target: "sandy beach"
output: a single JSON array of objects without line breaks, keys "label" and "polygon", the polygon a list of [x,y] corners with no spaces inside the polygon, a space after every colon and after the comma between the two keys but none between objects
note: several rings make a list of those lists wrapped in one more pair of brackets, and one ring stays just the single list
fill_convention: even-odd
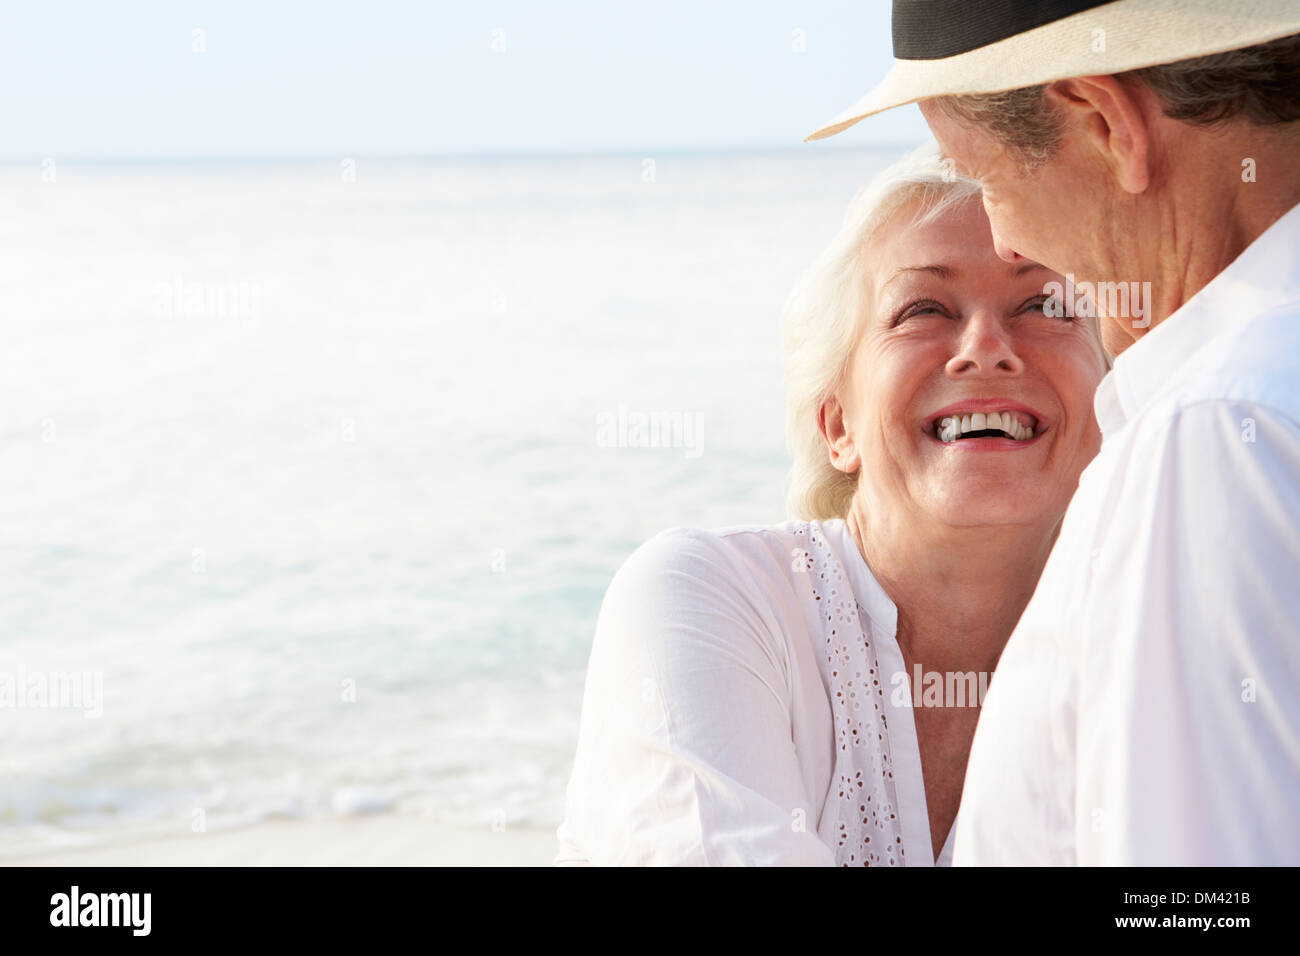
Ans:
[{"label": "sandy beach", "polygon": [[348,819],[267,822],[243,828],[107,846],[64,850],[0,860],[2,866],[495,866],[549,866],[557,850],[554,831],[547,829],[514,828],[499,832],[453,827],[408,817],[374,816]]}]

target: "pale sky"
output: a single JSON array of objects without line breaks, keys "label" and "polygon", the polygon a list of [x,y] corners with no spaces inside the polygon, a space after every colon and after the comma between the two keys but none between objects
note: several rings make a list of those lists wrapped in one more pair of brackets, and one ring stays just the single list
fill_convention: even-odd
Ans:
[{"label": "pale sky", "polygon": [[[803,136],[864,94],[889,68],[889,0],[671,0],[610,4],[584,0],[493,0],[453,3],[436,0],[259,0],[6,0],[0,54],[5,106],[0,160],[226,158],[726,149],[798,147]],[[920,142],[928,133],[915,106],[871,118],[816,149]]]}]

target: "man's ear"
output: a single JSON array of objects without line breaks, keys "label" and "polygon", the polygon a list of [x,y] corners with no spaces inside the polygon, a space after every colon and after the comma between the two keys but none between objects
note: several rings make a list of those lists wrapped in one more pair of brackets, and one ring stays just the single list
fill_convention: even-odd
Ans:
[{"label": "man's ear", "polygon": [[860,466],[860,455],[847,429],[844,419],[843,409],[837,398],[833,396],[822,404],[819,414],[819,427],[828,447],[831,464],[837,469],[847,474],[853,474]]},{"label": "man's ear", "polygon": [[1150,186],[1152,170],[1152,106],[1158,107],[1154,97],[1146,97],[1136,85],[1124,82],[1112,74],[1071,78],[1050,84],[1046,94],[1050,101],[1086,133],[1094,147],[1110,166],[1120,187],[1130,194],[1140,194]]}]

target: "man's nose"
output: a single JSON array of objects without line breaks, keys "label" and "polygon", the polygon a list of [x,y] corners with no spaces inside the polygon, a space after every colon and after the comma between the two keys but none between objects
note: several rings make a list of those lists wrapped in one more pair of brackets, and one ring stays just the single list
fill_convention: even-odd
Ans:
[{"label": "man's nose", "polygon": [[996,229],[993,233],[993,251],[997,252],[997,258],[1013,263],[1025,258],[1021,254],[1006,244],[1005,239],[998,235]]},{"label": "man's nose", "polygon": [[989,220],[995,252],[1003,260],[1009,262],[1015,262],[1025,257],[1017,253],[1002,239],[993,225],[994,220],[987,195],[986,193],[983,198],[986,214]]},{"label": "man's nose", "polygon": [[1005,261],[1013,263],[1025,258],[1015,251],[994,231],[993,234],[993,241],[996,254]]}]

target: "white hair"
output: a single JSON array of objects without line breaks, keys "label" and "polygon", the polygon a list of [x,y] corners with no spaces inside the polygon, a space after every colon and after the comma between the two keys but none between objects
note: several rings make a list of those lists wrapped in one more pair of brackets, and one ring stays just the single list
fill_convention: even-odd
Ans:
[{"label": "white hair", "polygon": [[937,145],[929,142],[877,174],[851,201],[838,234],[800,280],[786,303],[783,318],[787,412],[787,443],[793,462],[788,508],[796,518],[821,520],[846,516],[857,482],[857,474],[845,474],[831,464],[819,423],[820,409],[842,384],[861,333],[862,321],[870,304],[866,300],[866,243],[900,208],[918,201],[913,224],[929,223],[960,202],[981,196],[980,184],[955,172],[952,161],[942,159]]}]

